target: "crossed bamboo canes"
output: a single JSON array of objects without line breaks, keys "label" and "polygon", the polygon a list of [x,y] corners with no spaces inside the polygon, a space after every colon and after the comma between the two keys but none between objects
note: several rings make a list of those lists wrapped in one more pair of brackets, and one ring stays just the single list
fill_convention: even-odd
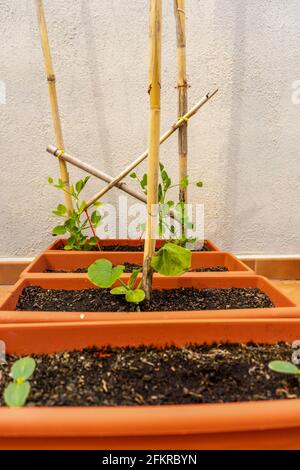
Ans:
[{"label": "crossed bamboo canes", "polygon": [[[47,148],[47,152],[53,155],[59,159],[69,163],[96,177],[110,184],[105,187],[88,201],[87,202],[85,207],[88,208],[96,202],[100,198],[104,196],[108,191],[114,187],[116,187],[137,199],[143,202],[146,202],[146,198],[135,190],[131,188],[125,183],[121,181],[148,157],[148,149],[145,151],[116,177],[115,178],[101,171],[73,156],[54,145],[49,145]],[[197,102],[195,106],[188,111],[184,116],[173,124],[160,138],[160,144],[164,143],[167,139],[189,119],[193,116],[209,101],[215,96],[219,89],[215,89],[214,91],[205,95],[202,99]]]}]

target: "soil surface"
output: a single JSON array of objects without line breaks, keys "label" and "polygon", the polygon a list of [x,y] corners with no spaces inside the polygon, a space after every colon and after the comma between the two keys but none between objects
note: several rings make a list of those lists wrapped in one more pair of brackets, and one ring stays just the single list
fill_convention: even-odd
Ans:
[{"label": "soil surface", "polygon": [[[180,348],[172,346],[161,350],[153,347],[99,349],[95,348],[49,355],[33,356],[38,364],[31,380],[31,391],[26,406],[129,406],[179,404],[213,403],[292,399],[300,397],[300,388],[297,378],[273,373],[268,368],[268,363],[273,360],[291,360],[292,350],[291,346],[283,342],[273,345],[259,345],[255,344],[241,345],[234,344],[190,345]],[[0,366],[0,405],[4,406],[3,393],[5,387],[11,380],[9,373],[12,364],[19,357],[7,355],[7,364]]]},{"label": "soil surface", "polygon": [[[226,272],[230,271],[224,266],[217,266],[213,267],[208,267],[193,269],[189,271],[191,272]],[[79,268],[73,271],[47,269],[43,272],[48,273],[87,273],[88,269],[89,268]],[[131,273],[133,269],[137,269],[141,268],[141,265],[140,265],[124,262],[123,265],[125,265],[125,273]]]},{"label": "soil surface", "polygon": [[[139,245],[135,246],[131,245],[102,245],[100,240],[101,251],[108,252],[106,251],[117,252],[143,252],[144,250],[144,245]],[[211,251],[205,243],[202,248],[194,250],[194,251],[199,252],[207,252]],[[54,249],[60,250],[64,250],[64,245],[62,244],[58,246]],[[91,251],[98,251],[98,247],[93,247]]]},{"label": "soil surface", "polygon": [[[238,309],[259,308],[270,308],[274,306],[269,298],[260,290],[256,288],[244,288],[208,289],[183,288],[179,289],[154,290],[151,302],[145,301],[141,303],[139,307],[141,311],[178,311],[183,310],[187,311],[202,310]],[[31,286],[24,288],[16,306],[16,310],[37,311],[102,312],[113,311],[117,312],[130,311],[137,311],[137,306],[126,302],[124,296],[111,295],[109,289],[101,289],[95,288],[80,290],[50,290],[42,288],[38,286]]]},{"label": "soil surface", "polygon": [[[87,273],[88,269],[88,267],[84,267],[86,268],[79,268],[75,270],[71,271],[65,270],[57,270],[47,269],[43,272],[48,273]],[[125,270],[124,271],[125,273],[129,273],[132,272],[133,269],[139,269],[142,267],[141,266],[136,264],[125,262],[123,263],[119,263],[125,266]]]}]

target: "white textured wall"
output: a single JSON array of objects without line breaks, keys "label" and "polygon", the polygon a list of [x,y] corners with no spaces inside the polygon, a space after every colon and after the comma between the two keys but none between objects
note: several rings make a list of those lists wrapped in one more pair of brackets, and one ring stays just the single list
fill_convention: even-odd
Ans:
[{"label": "white textured wall", "polygon": [[[300,253],[300,132],[300,106],[291,104],[292,83],[300,78],[300,0],[186,0],[188,32],[188,66],[190,83],[189,100],[191,105],[205,93],[218,85],[221,90],[219,96],[190,122],[189,169],[193,178],[205,180],[205,189],[190,192],[192,199],[205,202],[206,220],[206,235],[225,249],[241,253],[285,254]],[[69,152],[114,175],[146,148],[148,117],[147,66],[148,0],[45,0],[49,32],[58,84],[59,99],[66,145]],[[57,175],[57,162],[44,152],[46,145],[54,142],[36,18],[34,0],[0,0],[0,80],[6,83],[7,104],[0,104],[0,148],[1,168],[0,179],[1,223],[0,256],[22,256],[31,255],[42,249],[51,238],[49,234],[53,222],[51,211],[57,202],[59,194],[46,184],[46,177]],[[176,68],[175,30],[172,0],[164,0],[162,103],[162,131],[176,118]],[[162,148],[161,157],[176,179],[177,138],[173,137]],[[88,195],[99,189],[99,183],[93,179]],[[70,168],[72,179],[82,173]],[[108,199],[114,200],[117,192],[111,192]]]}]

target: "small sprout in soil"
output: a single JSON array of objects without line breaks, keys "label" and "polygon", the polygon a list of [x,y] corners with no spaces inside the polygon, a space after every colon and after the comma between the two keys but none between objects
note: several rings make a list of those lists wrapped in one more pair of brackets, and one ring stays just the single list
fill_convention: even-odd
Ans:
[{"label": "small sprout in soil", "polygon": [[[101,215],[97,209],[91,214],[90,221],[89,219],[84,211],[85,209],[85,201],[80,201],[80,194],[85,187],[90,177],[86,177],[70,187],[70,193],[73,200],[75,208],[69,213],[65,205],[59,204],[56,209],[52,212],[54,216],[64,219],[63,223],[55,227],[52,231],[52,235],[64,235],[68,232],[69,236],[67,243],[64,247],[65,250],[83,250],[88,251],[95,250],[98,244],[98,242],[95,236],[89,237],[84,233],[86,230],[91,229],[93,233],[101,223],[102,219]],[[56,184],[53,179],[54,178],[49,177],[47,182],[57,189],[62,191],[66,191],[63,181],[60,178]],[[95,208],[99,207],[101,203],[94,203]]]},{"label": "small sprout in soil", "polygon": [[119,265],[114,267],[110,261],[105,259],[99,259],[88,268],[88,276],[90,281],[97,286],[101,288],[110,288],[118,281],[121,285],[111,289],[110,293],[113,295],[124,295],[127,302],[136,304],[137,305],[145,299],[145,292],[140,288],[142,281],[137,282],[138,275],[141,271],[141,269],[134,269],[129,279],[127,284],[120,279],[121,276],[124,272],[125,266]]},{"label": "small sprout in soil", "polygon": [[36,365],[35,359],[29,357],[25,357],[15,362],[12,367],[10,374],[13,380],[5,389],[4,394],[4,399],[7,406],[12,407],[23,407],[25,404],[29,395],[31,387],[28,379],[33,375]]},{"label": "small sprout in soil", "polygon": [[298,377],[300,381],[300,369],[298,369],[295,365],[290,362],[286,361],[273,361],[269,363],[269,369],[274,372],[286,375],[291,375],[298,376]]}]

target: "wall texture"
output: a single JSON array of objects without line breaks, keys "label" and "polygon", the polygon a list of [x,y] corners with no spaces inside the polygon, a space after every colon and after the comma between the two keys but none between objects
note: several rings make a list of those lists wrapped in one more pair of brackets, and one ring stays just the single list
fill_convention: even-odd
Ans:
[{"label": "wall texture", "polygon": [[[203,179],[206,187],[189,192],[194,202],[204,202],[206,218],[205,234],[223,248],[239,253],[284,254],[300,253],[300,170],[299,157],[300,141],[299,126],[300,106],[292,103],[293,83],[300,79],[299,55],[300,33],[300,0],[186,0],[187,7],[189,80],[192,86],[189,92],[190,106],[217,84],[220,88],[220,94],[189,123],[189,169],[193,179]],[[148,106],[147,83],[147,65],[148,1],[100,0],[45,0],[48,27],[57,79],[60,106],[66,147],[69,152],[114,175],[147,147]],[[31,256],[51,241],[50,229],[54,222],[50,212],[61,196],[46,184],[47,176],[57,176],[57,162],[44,151],[47,144],[54,143],[35,10],[34,0],[0,0],[0,81],[6,85],[6,104],[0,102],[0,148],[1,168],[0,179],[1,223],[0,256]],[[175,29],[172,0],[164,0],[162,103],[162,131],[177,117]],[[162,148],[161,157],[176,180],[177,138],[173,136]],[[93,179],[88,189],[86,198],[99,189],[102,184]],[[118,193],[113,191],[104,199],[114,202]],[[77,178],[81,173],[70,168],[71,178]]]}]

